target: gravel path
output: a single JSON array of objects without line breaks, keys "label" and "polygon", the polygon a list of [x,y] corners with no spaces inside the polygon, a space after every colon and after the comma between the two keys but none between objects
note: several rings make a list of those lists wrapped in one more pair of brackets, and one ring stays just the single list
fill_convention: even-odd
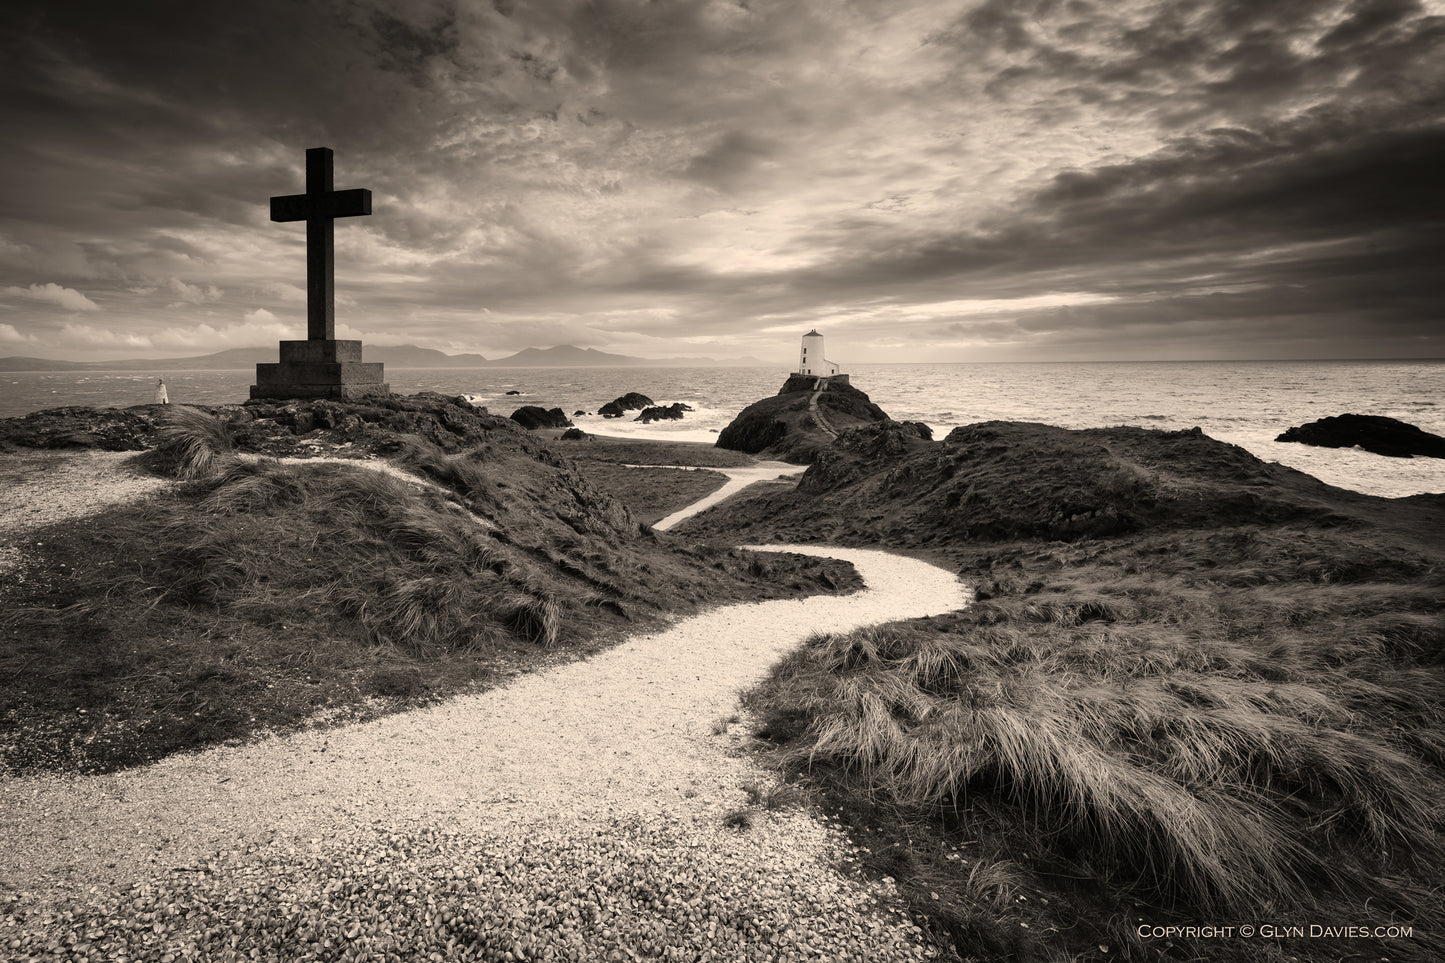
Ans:
[{"label": "gravel path", "polygon": [[0,456],[0,536],[94,513],[113,504],[130,501],[175,484],[171,481],[140,472],[125,464],[136,456],[136,452],[109,452],[88,450],[81,452],[38,452]]},{"label": "gravel path", "polygon": [[[339,730],[305,732],[163,760],[154,766],[107,776],[38,776],[0,780],[0,959],[626,960],[639,958],[745,960],[920,960],[937,955],[896,909],[892,882],[872,883],[842,871],[854,857],[842,832],[802,810],[752,808],[740,829],[732,819],[771,778],[736,749],[746,734],[737,719],[737,692],[763,677],[772,663],[811,634],[945,612],[967,605],[968,593],[951,572],[882,551],[787,546],[777,548],[854,562],[868,587],[855,595],[724,606],[588,659],[518,679],[506,687]],[[776,478],[780,466],[762,465],[746,474]]]},{"label": "gravel path", "polygon": [[[0,878],[24,893],[11,904],[23,917],[0,931],[0,949],[41,959],[63,935],[146,959],[194,945],[221,959],[232,938],[246,951],[310,932],[333,942],[322,959],[360,948],[429,947],[444,958],[519,959],[552,949],[564,959],[605,959],[720,952],[719,959],[927,959],[913,927],[885,909],[890,889],[849,879],[833,868],[849,858],[843,836],[803,811],[759,813],[748,830],[728,829],[723,818],[746,802],[743,786],[767,781],[716,723],[736,712],[736,694],[809,634],[953,610],[968,602],[955,576],[922,562],[877,551],[810,547],[787,549],[852,560],[869,586],[857,595],[735,605],[709,612],[577,663],[520,679],[508,687],[340,730],[308,732],[168,759],[151,767],[104,777],[33,777],[0,782]],[[91,907],[68,919],[44,915],[69,897]]]},{"label": "gravel path", "polygon": [[[675,526],[685,519],[719,503],[754,483],[802,474],[807,467],[776,461],[761,461],[753,466],[738,468],[710,467],[706,470],[725,474],[729,479],[723,486],[707,496],[660,520],[651,527],[655,530],[664,531]],[[691,466],[626,466],[631,467],[675,467],[686,468]]]}]

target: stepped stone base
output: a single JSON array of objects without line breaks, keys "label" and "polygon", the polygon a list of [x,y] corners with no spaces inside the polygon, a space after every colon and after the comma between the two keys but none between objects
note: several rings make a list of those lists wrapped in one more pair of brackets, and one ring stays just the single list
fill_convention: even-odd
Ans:
[{"label": "stepped stone base", "polygon": [[280,362],[257,364],[256,384],[250,387],[250,398],[326,398],[349,401],[385,397],[390,394],[389,384],[384,382],[383,363],[362,363],[362,342],[337,340],[280,341]]}]

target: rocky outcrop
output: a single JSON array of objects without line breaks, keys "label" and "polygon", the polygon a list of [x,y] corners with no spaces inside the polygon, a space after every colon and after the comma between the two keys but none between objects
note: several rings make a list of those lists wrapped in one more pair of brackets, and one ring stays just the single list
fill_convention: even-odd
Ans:
[{"label": "rocky outcrop", "polygon": [[1323,418],[1305,425],[1290,428],[1275,438],[1279,442],[1296,442],[1308,445],[1331,448],[1358,448],[1380,455],[1406,458],[1416,456],[1445,458],[1445,438],[1393,418],[1346,413],[1342,415]]},{"label": "rocky outcrop", "polygon": [[572,427],[572,422],[568,420],[561,408],[544,409],[537,406],[525,406],[512,412],[511,419],[529,430],[541,428],[565,428]]},{"label": "rocky outcrop", "polygon": [[799,490],[827,491],[862,477],[884,464],[895,463],[930,443],[932,439],[932,428],[920,422],[902,422],[887,421],[868,425],[845,432],[832,444],[818,451],[812,465],[799,484]]},{"label": "rocky outcrop", "polygon": [[568,429],[560,436],[562,440],[585,440],[591,436],[579,428],[573,427]]},{"label": "rocky outcrop", "polygon": [[745,409],[719,434],[715,446],[754,454],[762,454],[799,464],[809,463],[818,451],[849,429],[890,420],[887,414],[869,399],[866,393],[840,381],[791,375],[777,395],[756,402]]},{"label": "rocky outcrop", "polygon": [[[462,397],[423,392],[412,396],[396,396],[364,403],[323,400],[254,400],[239,405],[191,406],[227,421],[237,450],[281,456],[304,454],[319,447],[335,448],[338,455],[390,454],[409,438],[425,440],[450,453],[486,443],[499,432],[525,438],[525,431],[512,420],[493,415]],[[75,407],[54,409],[0,421],[0,452],[23,448],[94,448],[106,450],[143,450],[153,448],[166,412],[180,406],[142,405],[124,409]]]},{"label": "rocky outcrop", "polygon": [[810,392],[816,390],[824,381],[818,377],[814,376],[791,373],[779,391],[778,395],[789,394],[799,392]]},{"label": "rocky outcrop", "polygon": [[0,451],[14,451],[21,448],[44,449],[87,448],[115,451],[138,451],[152,447],[158,426],[157,419],[167,408],[163,405],[142,405],[124,409],[110,408],[65,407],[35,412],[20,417],[0,420]]},{"label": "rocky outcrop", "polygon": [[645,395],[635,392],[629,392],[600,407],[598,414],[608,418],[621,417],[626,411],[635,410],[641,410],[654,405],[654,401]]},{"label": "rocky outcrop", "polygon": [[656,420],[679,420],[683,418],[685,412],[695,410],[690,406],[680,401],[667,406],[656,406],[645,408],[638,417],[633,420],[646,424]]}]

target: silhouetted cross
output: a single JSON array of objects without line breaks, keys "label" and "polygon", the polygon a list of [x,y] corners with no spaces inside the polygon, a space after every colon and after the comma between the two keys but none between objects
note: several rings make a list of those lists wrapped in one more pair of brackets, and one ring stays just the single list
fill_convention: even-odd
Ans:
[{"label": "silhouetted cross", "polygon": [[270,220],[279,222],[305,220],[307,224],[307,272],[308,340],[331,340],[335,339],[334,314],[334,218],[371,214],[371,193],[368,189],[333,190],[333,152],[330,148],[320,147],[306,150],[305,194],[272,196]]}]

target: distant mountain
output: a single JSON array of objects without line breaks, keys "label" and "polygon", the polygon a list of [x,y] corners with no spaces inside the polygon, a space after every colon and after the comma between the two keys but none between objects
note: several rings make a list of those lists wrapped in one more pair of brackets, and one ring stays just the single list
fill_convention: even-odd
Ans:
[{"label": "distant mountain", "polygon": [[522,350],[510,356],[493,360],[488,364],[499,366],[530,366],[547,367],[570,366],[612,366],[637,363],[640,359],[602,352],[591,348],[579,348],[573,345],[562,345],[542,349],[531,347]]},{"label": "distant mountain", "polygon": [[[729,361],[703,357],[680,357],[657,359],[640,358],[603,352],[596,349],[564,345],[542,349],[528,348],[507,357],[489,361],[481,355],[472,353],[453,355],[412,345],[392,346],[367,345],[364,350],[366,361],[384,363],[400,368],[426,368],[495,366],[518,367],[638,366],[699,366],[740,365],[767,366],[765,362],[751,356]],[[278,348],[272,347],[236,348],[201,356],[158,359],[132,359],[90,362],[72,362],[19,356],[0,358],[0,371],[68,371],[91,370],[152,371],[241,369],[279,360]]]},{"label": "distant mountain", "polygon": [[204,356],[158,359],[131,359],[89,362],[75,362],[23,357],[0,358],[0,371],[47,371],[118,370],[125,371],[216,370],[246,368],[259,362],[276,361],[278,352],[274,347],[269,349],[257,348],[236,348]]},{"label": "distant mountain", "polygon": [[707,357],[641,358],[604,352],[591,348],[580,348],[574,345],[561,345],[543,349],[529,347],[513,355],[488,362],[488,366],[511,367],[650,366],[701,366],[742,365],[767,366],[765,362],[751,356],[739,359],[722,361]]},{"label": "distant mountain", "polygon": [[[127,371],[216,370],[249,368],[258,363],[274,363],[280,359],[277,346],[230,349],[203,356],[159,359],[130,359],[94,362],[74,362],[24,357],[0,358],[0,371],[122,370]],[[439,351],[410,345],[394,346],[368,346],[364,348],[365,361],[390,364],[397,367],[475,367],[489,363],[486,358],[478,354],[448,355]]]},{"label": "distant mountain", "polygon": [[84,363],[56,361],[19,356],[0,358],[0,371],[59,371],[88,369],[92,366]]},{"label": "distant mountain", "polygon": [[472,353],[449,355],[437,350],[421,348],[412,345],[400,346],[368,346],[364,348],[364,356],[367,361],[381,362],[399,367],[473,367],[490,363],[483,355]]}]

